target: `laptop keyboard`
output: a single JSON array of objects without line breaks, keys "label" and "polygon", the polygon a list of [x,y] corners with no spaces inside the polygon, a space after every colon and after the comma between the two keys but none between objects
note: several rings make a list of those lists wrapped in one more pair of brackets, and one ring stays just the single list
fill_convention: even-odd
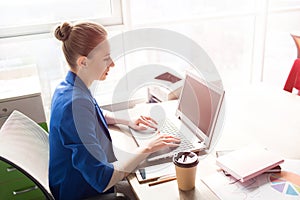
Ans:
[{"label": "laptop keyboard", "polygon": [[159,129],[161,133],[163,133],[175,136],[175,137],[180,138],[181,142],[179,146],[177,147],[171,148],[174,150],[171,152],[176,153],[191,149],[194,147],[192,143],[182,134],[181,134],[176,126],[168,119],[167,119],[163,121],[161,126]]}]

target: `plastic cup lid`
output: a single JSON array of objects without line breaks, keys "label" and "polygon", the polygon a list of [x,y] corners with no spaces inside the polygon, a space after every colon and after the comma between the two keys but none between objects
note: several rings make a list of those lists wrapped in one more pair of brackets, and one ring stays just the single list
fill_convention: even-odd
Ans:
[{"label": "plastic cup lid", "polygon": [[180,167],[189,168],[187,167],[192,167],[197,165],[199,161],[198,160],[198,156],[193,152],[179,152],[173,156],[173,160],[174,164]]}]

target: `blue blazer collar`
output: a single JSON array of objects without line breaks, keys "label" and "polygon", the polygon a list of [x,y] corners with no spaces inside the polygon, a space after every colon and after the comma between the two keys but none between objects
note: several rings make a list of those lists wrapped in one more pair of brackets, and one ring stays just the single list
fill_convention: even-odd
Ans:
[{"label": "blue blazer collar", "polygon": [[74,72],[70,71],[69,70],[66,77],[66,81],[70,84],[75,87],[77,87],[83,90],[84,92],[89,94],[89,96],[93,98],[90,91],[84,83],[80,78],[80,77],[75,74]]},{"label": "blue blazer collar", "polygon": [[111,141],[111,138],[109,132],[107,123],[103,114],[97,102],[93,96],[92,95],[90,91],[86,86],[82,80],[81,80],[79,76],[78,76],[74,73],[70,71],[69,71],[66,77],[66,81],[74,87],[76,87],[80,88],[83,92],[88,94],[89,97],[92,101],[95,106],[95,107],[97,114],[98,119],[102,124],[105,131],[105,133],[109,140]]}]

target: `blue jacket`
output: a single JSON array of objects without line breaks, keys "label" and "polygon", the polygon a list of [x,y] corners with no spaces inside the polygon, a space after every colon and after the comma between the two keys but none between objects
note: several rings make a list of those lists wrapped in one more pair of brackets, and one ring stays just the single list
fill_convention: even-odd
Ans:
[{"label": "blue jacket", "polygon": [[[103,192],[110,180],[114,170],[111,162],[116,161],[112,146],[111,138],[103,114],[96,101],[92,96],[89,90],[78,76],[72,72],[68,72],[65,80],[57,87],[52,100],[49,139],[50,150],[49,173],[49,185],[52,193],[57,200],[62,199],[72,199],[72,200],[85,198],[96,195]],[[112,188],[106,192],[114,192]]]}]

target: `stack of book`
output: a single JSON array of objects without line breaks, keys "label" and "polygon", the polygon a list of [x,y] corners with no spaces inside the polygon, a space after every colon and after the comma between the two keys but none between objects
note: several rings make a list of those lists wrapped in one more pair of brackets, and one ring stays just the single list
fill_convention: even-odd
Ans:
[{"label": "stack of book", "polygon": [[281,156],[273,152],[269,151],[261,146],[254,144],[242,148],[225,154],[226,155],[219,156],[216,160],[216,164],[220,167],[226,172],[238,180],[242,182],[246,181],[263,173],[269,170],[274,169],[285,160]]}]

